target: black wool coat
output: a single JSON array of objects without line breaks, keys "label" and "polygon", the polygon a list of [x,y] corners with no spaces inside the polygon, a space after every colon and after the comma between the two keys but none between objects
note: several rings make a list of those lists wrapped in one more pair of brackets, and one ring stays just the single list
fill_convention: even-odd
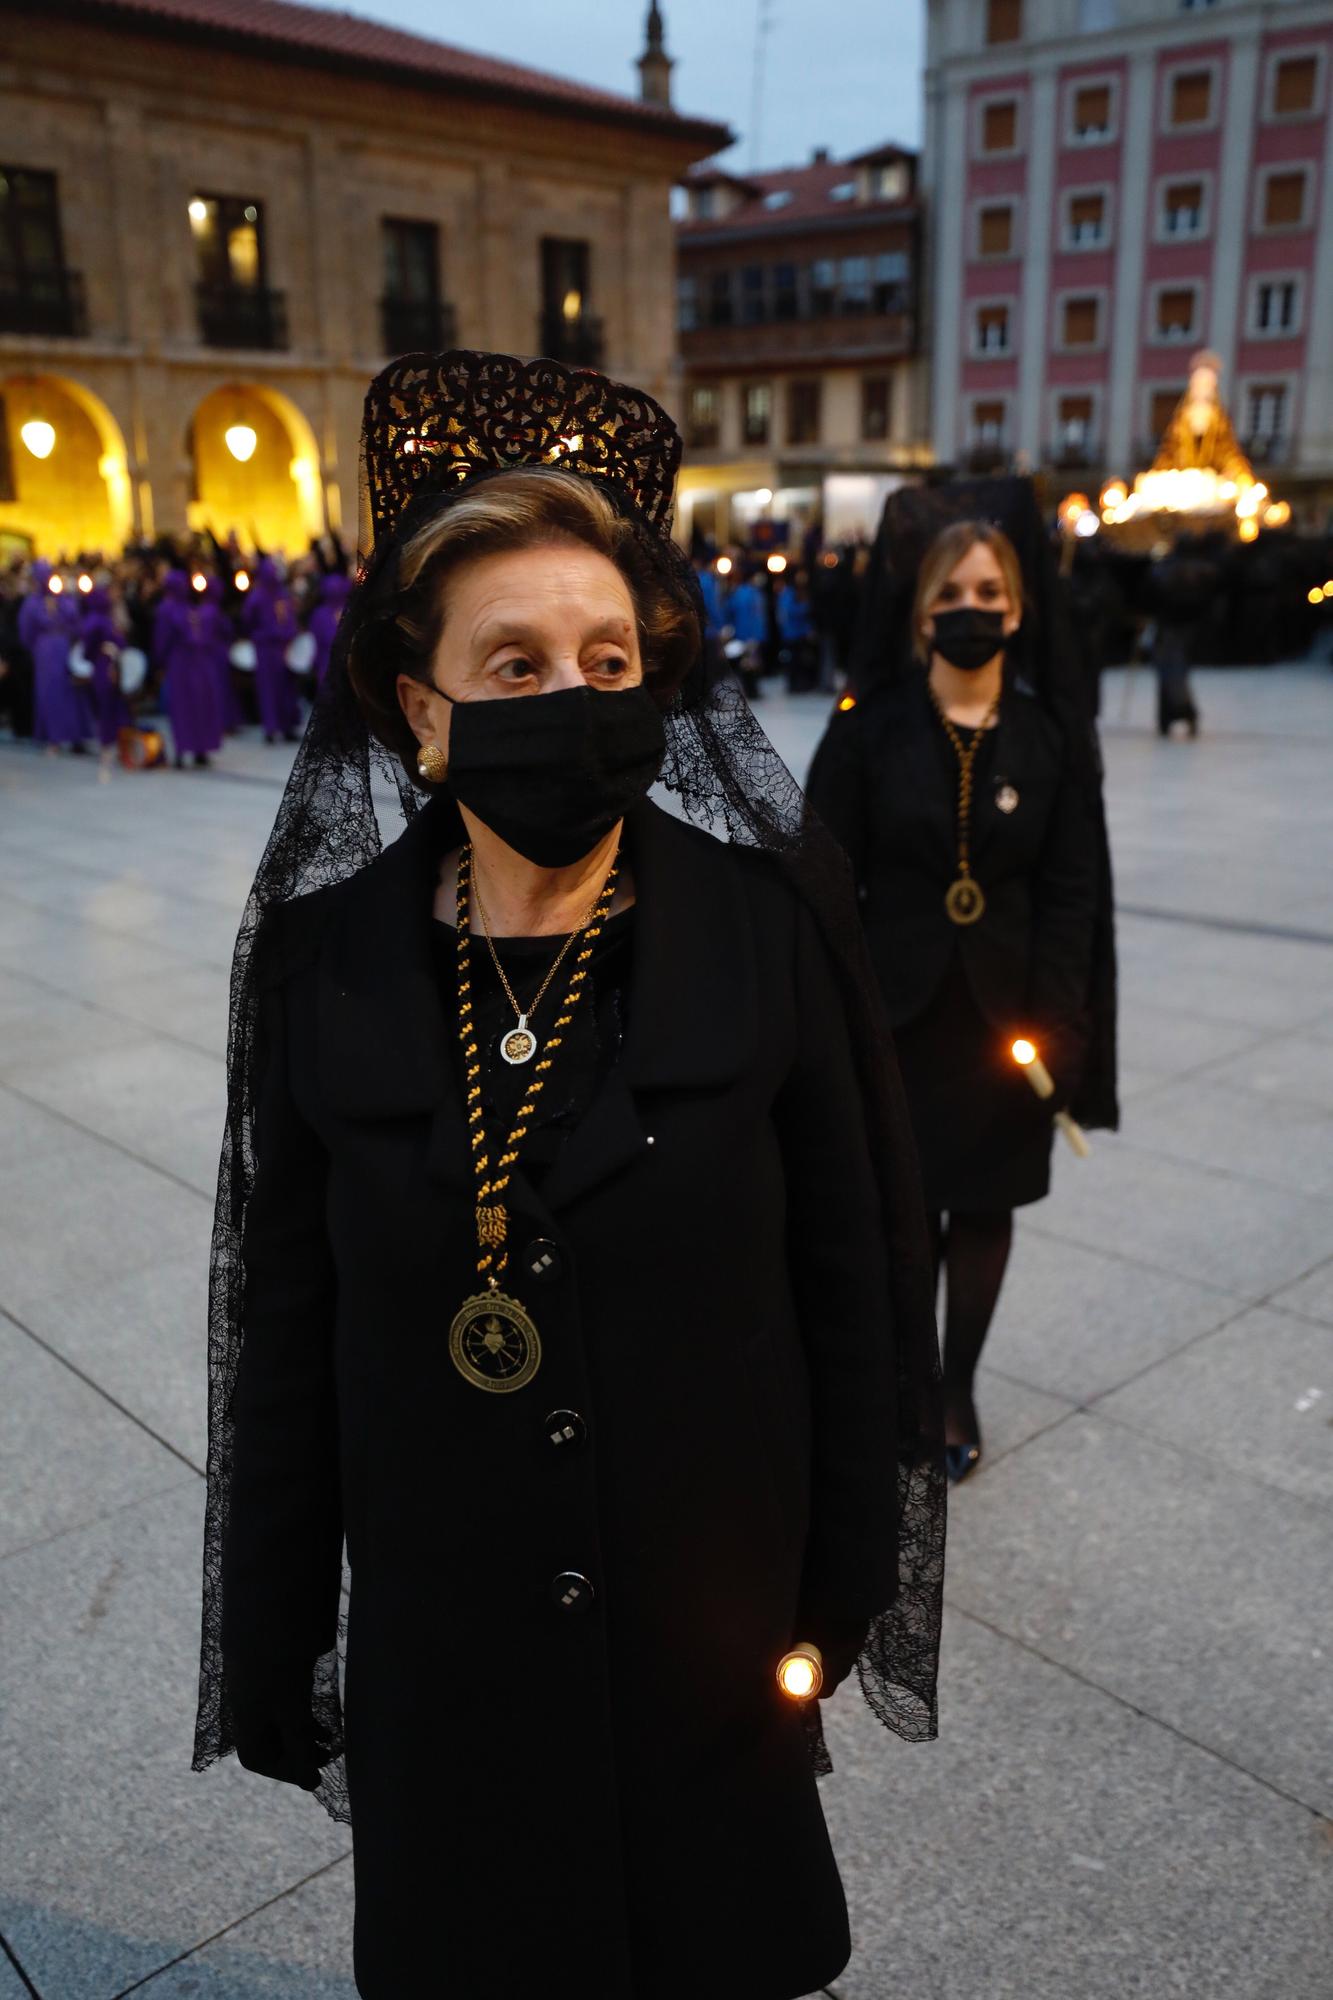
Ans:
[{"label": "black wool coat", "polygon": [[246,1301],[230,1523],[224,1555],[224,1648],[256,1680],[313,1658],[333,1643],[344,1535],[350,1568],[345,1731],[355,1854],[357,1986],[367,2000],[793,2000],[836,1976],[849,1955],[846,1913],[797,1709],[775,1689],[776,1662],[794,1639],[835,1635],[883,1608],[895,1591],[895,1368],[882,1221],[842,1005],[815,926],[775,868],[644,805],[626,825],[638,901],[622,1055],[536,1193],[518,1171],[509,1192],[514,1289],[537,1322],[545,1353],[535,1381],[509,1396],[479,1393],[450,1364],[447,1328],[476,1285],[473,1198],[453,1043],[429,949],[438,860],[458,832],[441,797],[368,869],[283,909],[262,942],[263,1077],[244,1250]]},{"label": "black wool coat", "polygon": [[895,1028],[919,1019],[939,990],[956,951],[974,999],[983,1017],[1004,1034],[1034,1033],[1058,1074],[1077,1070],[1089,1035],[1089,987],[1098,904],[1100,841],[1096,798],[1073,775],[1059,724],[1036,697],[1008,679],[987,763],[988,779],[975,790],[971,808],[970,866],[987,899],[983,917],[966,927],[953,924],[944,907],[945,892],[958,873],[957,778],[952,758],[943,768],[924,674],[918,673],[872,692],[849,711],[834,714],[811,767],[806,796],[852,860],[870,952]]}]

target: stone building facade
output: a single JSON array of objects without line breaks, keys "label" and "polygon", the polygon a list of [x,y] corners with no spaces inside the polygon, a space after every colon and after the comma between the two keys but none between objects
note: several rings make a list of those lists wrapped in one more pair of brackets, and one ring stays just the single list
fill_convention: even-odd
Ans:
[{"label": "stone building facade", "polygon": [[4,28],[0,78],[0,539],[53,555],[191,527],[290,550],[325,527],[355,533],[360,399],[388,354],[455,344],[589,362],[677,403],[670,187],[690,165],[729,140],[723,128],[346,16],[276,0],[60,0],[37,11],[0,0]]},{"label": "stone building facade", "polygon": [[821,151],[805,166],[741,176],[707,165],[688,175],[677,225],[679,331],[685,382],[686,469],[681,486],[683,525],[720,541],[744,540],[761,519],[798,530],[818,516],[831,540],[873,531],[888,487],[928,462],[928,417],[917,335],[919,217],[915,155],[892,144],[841,162]]}]

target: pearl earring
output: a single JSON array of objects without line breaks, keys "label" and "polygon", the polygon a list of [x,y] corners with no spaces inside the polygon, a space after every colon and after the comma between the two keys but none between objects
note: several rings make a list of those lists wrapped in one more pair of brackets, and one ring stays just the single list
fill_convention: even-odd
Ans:
[{"label": "pearl earring", "polygon": [[438,745],[432,743],[423,747],[419,754],[417,762],[418,773],[424,782],[432,785],[441,783],[446,775],[447,765],[444,753]]}]

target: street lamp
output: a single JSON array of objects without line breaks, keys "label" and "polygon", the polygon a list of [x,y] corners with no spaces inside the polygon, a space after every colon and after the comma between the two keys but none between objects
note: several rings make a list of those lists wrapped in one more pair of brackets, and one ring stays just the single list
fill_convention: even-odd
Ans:
[{"label": "street lamp", "polygon": [[27,450],[39,460],[45,460],[52,454],[56,441],[56,431],[50,423],[41,419],[30,419],[21,426],[20,436]]},{"label": "street lamp", "polygon": [[228,450],[235,460],[242,464],[246,463],[253,457],[258,441],[257,433],[251,425],[238,423],[228,427],[224,434],[224,440]]}]

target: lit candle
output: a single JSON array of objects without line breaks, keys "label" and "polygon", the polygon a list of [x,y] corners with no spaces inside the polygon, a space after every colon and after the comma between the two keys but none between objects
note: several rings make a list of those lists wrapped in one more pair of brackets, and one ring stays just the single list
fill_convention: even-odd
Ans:
[{"label": "lit candle", "polygon": [[[1011,1053],[1015,1061],[1025,1073],[1036,1095],[1045,1101],[1054,1095],[1056,1085],[1049,1071],[1041,1059],[1034,1044],[1026,1038],[1018,1038],[1012,1044]],[[1054,1115],[1054,1120],[1074,1153],[1081,1158],[1089,1157],[1090,1149],[1085,1133],[1067,1110],[1060,1109]]]},{"label": "lit candle", "polygon": [[238,592],[245,593],[250,587],[250,579],[247,572],[243,569],[237,571],[234,578],[235,587]]},{"label": "lit candle", "polygon": [[777,1674],[779,1688],[788,1698],[800,1702],[811,1700],[818,1696],[823,1684],[822,1654],[818,1646],[810,1642],[802,1642],[787,1653],[779,1663]]},{"label": "lit candle", "polygon": [[196,593],[204,593],[207,588],[207,578],[203,573],[195,572],[191,579],[192,587]]}]

